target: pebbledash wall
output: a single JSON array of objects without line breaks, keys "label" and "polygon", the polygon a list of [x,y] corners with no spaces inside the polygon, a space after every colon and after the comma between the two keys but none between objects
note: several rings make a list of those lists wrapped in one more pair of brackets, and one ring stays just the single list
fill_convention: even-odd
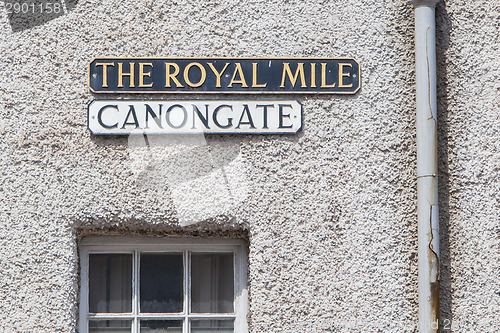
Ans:
[{"label": "pebbledash wall", "polygon": [[[414,34],[414,8],[407,0],[349,1],[239,1],[65,0],[62,14],[27,18],[6,13],[6,1],[0,2],[0,332],[72,332],[77,330],[80,285],[79,244],[86,235],[188,236],[205,238],[236,237],[248,240],[249,332],[415,332],[417,323],[417,253]],[[489,0],[442,1],[437,5],[439,185],[441,241],[441,319],[444,332],[500,332],[500,50],[500,3]],[[92,136],[87,127],[87,105],[94,97],[87,85],[87,67],[92,58],[106,56],[129,57],[353,57],[361,64],[362,88],[355,96],[296,95],[303,106],[303,129],[296,135],[231,135],[151,136],[105,137]],[[159,95],[154,98],[245,99],[249,96]],[[148,95],[126,95],[121,98],[152,98]]]}]

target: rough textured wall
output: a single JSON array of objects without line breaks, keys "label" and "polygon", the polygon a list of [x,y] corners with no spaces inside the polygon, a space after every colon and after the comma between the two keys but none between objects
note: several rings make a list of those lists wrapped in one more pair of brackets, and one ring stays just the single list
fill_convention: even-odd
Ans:
[{"label": "rough textured wall", "polygon": [[453,332],[500,332],[500,194],[500,23],[500,3],[496,1],[450,1],[437,8],[438,36],[440,43],[438,50],[438,90],[440,174],[442,278],[441,287],[441,318],[447,321]]},{"label": "rough textured wall", "polygon": [[[27,20],[3,13],[0,17],[1,51],[0,70],[0,330],[8,332],[51,332],[76,330],[79,284],[77,239],[87,234],[124,233],[234,235],[249,234],[250,328],[252,332],[414,332],[417,318],[416,254],[413,8],[407,1],[170,1],[66,0],[66,14]],[[87,64],[95,56],[259,56],[354,57],[362,64],[362,90],[355,96],[297,96],[304,107],[304,127],[297,136],[200,136],[150,137],[147,144],[143,137],[117,138],[92,137],[86,128],[86,104],[94,98],[86,87]],[[460,322],[455,332],[499,332],[498,260],[499,119],[498,6],[493,0],[441,5],[438,10],[439,35],[441,188],[443,240],[443,316]],[[192,98],[215,98],[198,94]],[[154,98],[175,98],[156,94]]]}]

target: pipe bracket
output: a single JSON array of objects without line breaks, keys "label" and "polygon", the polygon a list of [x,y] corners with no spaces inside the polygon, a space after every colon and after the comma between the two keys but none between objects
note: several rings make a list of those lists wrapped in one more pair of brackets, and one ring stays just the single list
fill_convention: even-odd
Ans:
[{"label": "pipe bracket", "polygon": [[409,0],[414,6],[427,5],[431,5],[435,6],[440,0]]}]

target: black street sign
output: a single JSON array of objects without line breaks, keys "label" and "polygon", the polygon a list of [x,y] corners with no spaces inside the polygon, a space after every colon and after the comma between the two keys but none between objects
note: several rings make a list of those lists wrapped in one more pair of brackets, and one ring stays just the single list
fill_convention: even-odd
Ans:
[{"label": "black street sign", "polygon": [[261,93],[310,94],[354,94],[360,89],[360,66],[353,58],[94,58],[89,65],[89,86],[91,91],[95,93],[234,93],[242,94]]}]

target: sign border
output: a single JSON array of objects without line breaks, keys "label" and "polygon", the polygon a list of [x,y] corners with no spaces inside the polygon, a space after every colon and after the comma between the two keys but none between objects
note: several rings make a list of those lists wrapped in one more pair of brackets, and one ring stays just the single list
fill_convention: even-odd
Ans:
[{"label": "sign border", "polygon": [[[93,99],[87,103],[87,128],[90,133],[95,136],[118,136],[141,135],[169,135],[167,136],[176,135],[197,135],[201,134],[206,135],[278,135],[282,136],[291,135],[296,135],[301,132],[304,126],[304,108],[302,103],[297,99],[291,99],[300,105],[300,126],[294,133],[272,132],[253,132],[249,133],[237,132],[221,132],[217,133],[195,132],[177,132],[173,133],[161,132],[153,132],[147,133],[143,132],[125,133],[116,133],[96,134],[89,128],[90,120],[90,105],[96,101],[129,101],[144,102],[151,101],[149,102],[168,101],[226,101],[243,102],[238,99],[152,99],[148,100],[144,99],[113,99],[100,98],[96,99]],[[272,101],[272,99],[263,99],[260,101]]]},{"label": "sign border", "polygon": [[[95,94],[171,94],[217,94],[221,95],[228,94],[237,94],[241,95],[250,94],[264,94],[273,95],[271,94],[282,95],[286,94],[295,95],[299,94],[306,95],[355,95],[361,88],[362,82],[361,71],[361,67],[358,61],[351,57],[340,57],[336,58],[332,57],[93,57],[88,64],[87,84],[90,91]],[[358,71],[359,83],[357,89],[351,92],[319,91],[310,91],[306,92],[302,91],[243,91],[245,92],[239,91],[132,91],[128,90],[118,91],[95,91],[90,84],[91,63],[98,59],[107,60],[127,59],[126,60],[144,59],[142,60],[150,59],[161,60],[159,59],[187,60],[191,59],[194,60],[199,59],[203,60],[212,59],[220,60],[227,59],[233,59],[250,60],[254,59],[259,60],[280,60],[284,59],[299,60],[311,60],[315,59],[320,60],[353,60],[358,66]]]}]

